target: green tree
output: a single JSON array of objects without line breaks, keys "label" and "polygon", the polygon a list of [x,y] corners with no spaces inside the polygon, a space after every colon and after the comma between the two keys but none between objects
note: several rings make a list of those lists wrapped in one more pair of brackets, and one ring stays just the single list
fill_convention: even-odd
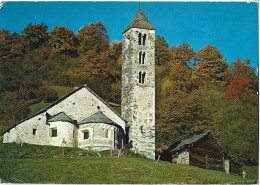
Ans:
[{"label": "green tree", "polygon": [[76,57],[77,55],[77,48],[79,44],[79,42],[76,36],[72,31],[65,27],[59,27],[55,26],[48,36],[50,36],[49,43],[52,48],[53,48],[55,52],[60,53],[66,54],[72,56],[72,57]]},{"label": "green tree", "polygon": [[9,34],[8,30],[0,29],[0,58],[1,58],[4,60],[12,59],[23,56],[25,54],[25,50],[23,44],[23,40],[20,34],[17,33]]},{"label": "green tree", "polygon": [[157,110],[156,125],[156,134],[158,134],[158,138],[156,138],[160,145],[165,145],[169,146],[171,144],[175,141],[193,136],[193,135],[198,134],[210,130],[214,130],[214,126],[218,124],[214,118],[211,115],[213,112],[211,105],[207,103],[202,99],[199,91],[196,90],[190,93],[181,92],[177,92],[174,96],[166,98],[162,100]]},{"label": "green tree", "polygon": [[109,47],[109,37],[106,29],[104,25],[100,22],[96,23],[92,23],[89,25],[79,29],[77,36],[80,42],[79,51],[81,55],[84,55],[87,51],[92,50],[99,54],[100,53],[107,50]]},{"label": "green tree", "polygon": [[160,65],[168,61],[169,61],[169,50],[168,48],[169,46],[166,40],[163,36],[157,35],[155,42],[155,60],[157,65]]},{"label": "green tree", "polygon": [[9,126],[22,119],[28,116],[29,112],[30,112],[25,101],[21,98],[17,92],[5,92],[0,99],[0,124],[2,125]]},{"label": "green tree", "polygon": [[42,45],[48,42],[48,32],[47,34],[48,27],[44,24],[32,24],[30,23],[23,29],[22,34],[23,32],[23,37],[25,46],[30,50],[28,51],[35,51],[39,49]]},{"label": "green tree", "polygon": [[28,66],[24,67],[21,61],[16,59],[17,60],[8,60],[4,62],[0,62],[0,74],[1,72],[2,76],[0,79],[0,90],[1,92],[10,91],[14,91],[19,92],[19,95],[24,98],[22,99],[28,100],[32,98],[34,98],[34,92],[41,84],[42,83],[37,72]]}]

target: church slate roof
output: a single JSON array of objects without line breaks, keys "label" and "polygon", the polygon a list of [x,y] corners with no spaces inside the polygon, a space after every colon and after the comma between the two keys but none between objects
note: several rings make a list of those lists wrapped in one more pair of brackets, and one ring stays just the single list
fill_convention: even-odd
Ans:
[{"label": "church slate roof", "polygon": [[130,23],[123,32],[124,33],[130,29],[131,28],[138,28],[150,30],[155,30],[155,28],[153,26],[146,17],[141,9],[139,9],[136,14],[132,21]]},{"label": "church slate roof", "polygon": [[89,117],[88,118],[81,120],[83,121],[78,122],[79,126],[80,124],[91,123],[103,123],[112,124],[116,124],[115,122],[110,119],[105,115],[101,112],[99,111],[93,114]]},{"label": "church slate roof", "polygon": [[60,121],[74,123],[74,120],[73,120],[67,115],[63,112],[59,113],[55,115],[47,121],[50,122]]}]

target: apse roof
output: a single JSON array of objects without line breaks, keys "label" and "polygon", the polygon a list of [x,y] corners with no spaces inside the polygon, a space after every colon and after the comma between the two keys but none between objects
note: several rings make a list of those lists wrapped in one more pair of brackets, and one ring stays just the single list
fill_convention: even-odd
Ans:
[{"label": "apse roof", "polygon": [[90,116],[86,118],[79,122],[78,121],[79,126],[80,124],[91,123],[105,123],[112,124],[116,124],[115,122],[110,119],[105,115],[101,112],[99,111]]},{"label": "apse roof", "polygon": [[59,113],[55,115],[50,119],[47,121],[50,122],[60,121],[67,122],[73,122],[73,120],[67,115],[63,112]]}]

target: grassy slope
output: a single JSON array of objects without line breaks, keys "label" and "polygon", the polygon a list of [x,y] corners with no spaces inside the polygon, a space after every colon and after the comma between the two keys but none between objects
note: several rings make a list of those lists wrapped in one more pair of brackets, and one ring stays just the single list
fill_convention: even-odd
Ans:
[{"label": "grassy slope", "polygon": [[[40,183],[95,183],[126,183],[130,184],[135,183],[215,183],[238,182],[247,180],[237,176],[229,175],[219,171],[207,170],[186,165],[181,165],[160,161],[156,164],[155,161],[142,158],[138,158],[122,156],[121,158],[110,157],[108,152],[101,152],[102,157],[77,157],[78,152],[83,152],[79,149],[64,148],[45,146],[41,146],[24,144],[22,147],[15,144],[0,144],[0,178],[6,180],[7,182]],[[12,153],[27,153],[24,158],[19,159],[12,157],[8,157]],[[64,149],[65,154],[76,156],[74,157],[63,157],[60,155]]]},{"label": "grassy slope", "polygon": [[52,88],[58,93],[58,97],[60,98],[64,96],[73,90],[73,88],[62,86],[51,86],[51,88]]}]

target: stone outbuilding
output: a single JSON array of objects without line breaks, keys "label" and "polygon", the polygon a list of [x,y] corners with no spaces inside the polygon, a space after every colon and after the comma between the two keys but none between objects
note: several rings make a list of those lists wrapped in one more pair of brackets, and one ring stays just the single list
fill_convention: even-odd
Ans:
[{"label": "stone outbuilding", "polygon": [[85,85],[74,90],[70,93],[61,98],[35,114],[13,125],[4,132],[3,141],[5,143],[15,142],[42,145],[64,146],[71,147],[76,147],[88,150],[107,150],[111,149],[122,148],[123,146],[125,135],[125,127],[126,121],[111,107],[102,99]]},{"label": "stone outbuilding", "polygon": [[210,131],[197,135],[190,138],[178,141],[172,144],[167,150],[163,152],[160,159],[162,160],[171,162],[179,164],[186,164],[203,168],[222,171],[233,174],[241,175],[241,164],[237,163],[232,160],[232,155],[229,154],[224,146],[212,135]]}]

